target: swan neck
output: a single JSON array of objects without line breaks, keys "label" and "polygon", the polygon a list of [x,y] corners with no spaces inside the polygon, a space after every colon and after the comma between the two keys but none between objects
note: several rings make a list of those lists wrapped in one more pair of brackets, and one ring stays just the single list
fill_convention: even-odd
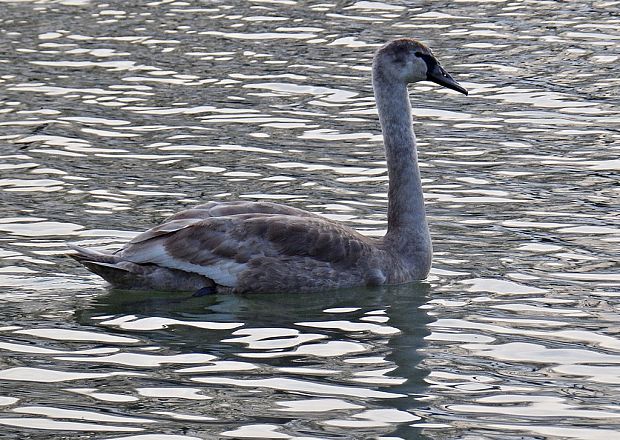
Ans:
[{"label": "swan neck", "polygon": [[373,81],[376,102],[383,134],[389,180],[388,201],[388,230],[384,240],[391,246],[396,246],[398,252],[418,254],[430,252],[430,237],[426,217],[419,165],[418,167],[416,140],[412,124],[412,115],[407,84],[387,81],[380,75],[374,74]]}]

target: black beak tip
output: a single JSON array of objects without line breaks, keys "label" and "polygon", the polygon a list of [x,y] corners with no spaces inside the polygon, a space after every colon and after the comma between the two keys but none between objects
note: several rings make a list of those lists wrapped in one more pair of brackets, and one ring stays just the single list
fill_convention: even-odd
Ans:
[{"label": "black beak tip", "polygon": [[455,80],[437,63],[431,68],[429,67],[427,75],[427,80],[435,83],[463,94],[468,96],[468,91]]},{"label": "black beak tip", "polygon": [[445,87],[451,89],[467,96],[469,94],[467,89],[466,89],[459,84],[455,82],[448,84],[441,84]]},{"label": "black beak tip", "polygon": [[463,94],[467,96],[469,94],[467,89],[459,84],[454,79],[450,77],[450,81],[448,83],[444,84],[442,84],[446,87],[456,91]]}]

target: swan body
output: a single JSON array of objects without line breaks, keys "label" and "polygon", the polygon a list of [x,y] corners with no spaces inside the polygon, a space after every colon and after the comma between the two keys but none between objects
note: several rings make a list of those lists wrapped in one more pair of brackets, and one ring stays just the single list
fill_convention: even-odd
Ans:
[{"label": "swan body", "polygon": [[384,45],[375,55],[373,65],[373,84],[385,146],[389,179],[388,204],[388,230],[383,238],[367,237],[340,223],[303,210],[269,202],[210,202],[175,214],[159,225],[140,234],[115,253],[107,254],[75,246],[70,256],[118,288],[165,290],[228,290],[236,293],[293,291],[298,292],[349,287],[395,284],[424,279],[430,271],[432,248],[425,212],[407,84],[424,80],[429,80],[465,94],[465,90],[446,73],[426,46],[412,39],[399,39]]}]

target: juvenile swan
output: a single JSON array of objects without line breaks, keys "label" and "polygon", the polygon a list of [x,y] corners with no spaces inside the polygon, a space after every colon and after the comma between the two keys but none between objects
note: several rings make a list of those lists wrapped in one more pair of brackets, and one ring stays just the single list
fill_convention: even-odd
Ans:
[{"label": "juvenile swan", "polygon": [[428,47],[414,39],[397,39],[380,48],[374,57],[372,75],[375,97],[382,129],[389,177],[387,234],[380,239],[365,237],[349,227],[306,211],[274,203],[240,201],[207,203],[174,215],[161,224],[139,235],[113,254],[106,254],[74,246],[73,258],[118,288],[131,289],[229,291],[237,293],[256,292],[298,292],[325,289],[403,283],[426,278],[431,266],[432,248],[426,217],[407,84],[427,80],[462,93],[468,94],[441,66]]}]

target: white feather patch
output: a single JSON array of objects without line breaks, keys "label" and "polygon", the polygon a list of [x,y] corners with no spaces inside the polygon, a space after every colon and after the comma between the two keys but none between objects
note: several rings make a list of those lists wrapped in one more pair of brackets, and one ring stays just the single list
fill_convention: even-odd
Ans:
[{"label": "white feather patch", "polygon": [[187,272],[196,273],[207,277],[211,279],[217,284],[228,287],[235,287],[240,273],[247,268],[247,264],[243,263],[238,263],[233,260],[221,258],[214,265],[200,265],[191,263],[174,257],[169,254],[161,242],[156,241],[152,241],[145,246],[141,246],[139,251],[135,252],[121,252],[121,258],[131,262],[141,264],[148,263],[155,264],[162,267],[176,269]]}]

